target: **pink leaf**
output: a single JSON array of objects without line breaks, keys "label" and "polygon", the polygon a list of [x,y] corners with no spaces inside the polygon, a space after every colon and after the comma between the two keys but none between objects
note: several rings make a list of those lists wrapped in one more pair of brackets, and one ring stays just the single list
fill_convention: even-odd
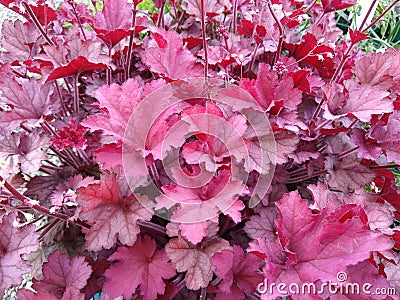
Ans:
[{"label": "pink leaf", "polygon": [[193,77],[199,77],[202,73],[202,67],[196,63],[196,58],[190,51],[183,47],[183,42],[179,35],[174,31],[166,31],[162,29],[156,29],[158,30],[152,33],[152,37],[157,40],[158,35],[162,35],[163,39],[162,43],[158,42],[155,44],[148,40],[148,45],[145,52],[141,55],[145,64],[149,66],[151,71],[158,73],[170,79],[176,80],[177,79],[183,79]]},{"label": "pink leaf", "polygon": [[334,83],[327,85],[322,88],[325,94],[327,101],[327,105],[326,118],[331,119],[330,114],[336,116],[343,116],[348,114],[352,114],[362,121],[366,122],[370,121],[373,114],[378,114],[393,111],[393,106],[392,101],[386,96],[389,96],[389,92],[383,90],[377,87],[366,84],[357,84],[355,80],[348,80],[344,82],[344,87],[346,88],[347,92],[344,89],[340,84]]},{"label": "pink leaf", "polygon": [[178,272],[186,272],[185,278],[186,284],[189,289],[196,290],[202,287],[207,287],[212,278],[213,272],[213,268],[211,264],[210,259],[214,254],[230,247],[228,241],[218,238],[205,239],[197,246],[195,246],[181,237],[180,235],[179,237],[169,241],[165,247],[166,253],[172,264]]},{"label": "pink leaf", "polygon": [[14,132],[5,136],[0,136],[1,145],[0,148],[0,157],[11,157],[17,160],[20,165],[21,172],[28,174],[38,171],[41,165],[43,160],[47,159],[47,154],[41,149],[48,146],[49,138],[42,132],[35,130],[29,134],[19,133]]},{"label": "pink leaf", "polygon": [[256,290],[257,285],[264,279],[257,272],[261,264],[261,260],[254,255],[250,254],[245,255],[242,249],[238,246],[233,246],[233,251],[229,250],[224,250],[220,253],[216,253],[211,259],[211,263],[215,268],[215,273],[218,277],[222,278],[222,282],[218,286],[220,291],[217,295],[221,293],[225,296],[230,296],[234,299],[240,300],[245,299],[245,296],[257,291]]},{"label": "pink leaf", "polygon": [[259,213],[250,217],[250,220],[247,221],[244,229],[248,236],[254,239],[265,237],[268,241],[276,239],[276,227],[275,222],[278,217],[277,209],[273,207],[266,207],[261,209]]},{"label": "pink leaf", "polygon": [[168,279],[175,275],[175,271],[168,262],[165,250],[156,250],[156,242],[146,235],[143,239],[139,237],[133,246],[119,248],[114,254],[110,256],[109,260],[117,260],[118,262],[114,264],[106,271],[105,275],[107,279],[104,286],[104,291],[112,297],[121,296],[122,294],[125,298],[129,298],[134,294],[137,287],[140,286],[140,292],[144,300],[149,300],[156,299],[157,295],[165,292],[165,284],[163,279]]},{"label": "pink leaf", "polygon": [[20,20],[13,22],[10,20],[6,20],[2,26],[2,38],[1,45],[7,52],[2,54],[6,61],[11,63],[15,61],[23,62],[30,58],[38,52],[38,48],[35,44],[40,34],[32,23],[24,23]]},{"label": "pink leaf", "polygon": [[34,124],[44,116],[56,113],[60,110],[60,105],[58,98],[52,97],[52,87],[49,85],[43,85],[38,81],[34,79],[18,81],[9,76],[0,78],[1,93],[0,98],[0,104],[6,104],[12,107],[11,111],[0,111],[0,127],[13,129],[21,123],[25,121]]},{"label": "pink leaf", "polygon": [[103,9],[102,11],[96,14],[96,20],[94,26],[97,28],[104,29],[110,31],[118,29],[122,29],[129,30],[131,26],[132,18],[132,8],[130,4],[125,0],[104,0]]},{"label": "pink leaf", "polygon": [[132,21],[132,8],[130,4],[128,4],[126,0],[105,0],[104,3],[103,10],[97,13],[95,21],[93,25],[94,29],[97,33],[100,38],[110,47],[112,47],[118,43],[124,38],[128,36]]},{"label": "pink leaf", "polygon": [[124,183],[117,182],[117,177],[115,173],[110,175],[105,176],[99,184],[92,184],[87,187],[82,187],[77,190],[77,200],[82,208],[80,215],[84,220],[90,220],[93,224],[86,234],[86,248],[93,251],[98,251],[104,248],[108,249],[114,246],[117,239],[124,245],[133,245],[140,230],[137,221],[140,220],[150,220],[152,213],[145,208],[137,199],[144,200],[143,196],[133,195],[129,193],[129,188],[123,185]]},{"label": "pink leaf", "polygon": [[[85,286],[92,271],[91,267],[85,262],[85,258],[81,256],[74,257],[73,259],[69,259],[68,254],[62,254],[57,250],[48,256],[48,261],[43,266],[43,273],[44,279],[40,281],[34,280],[33,288],[38,291],[45,291],[51,293],[57,297],[61,298],[64,293],[69,287],[73,287],[79,290]],[[74,292],[70,290],[69,293]]]},{"label": "pink leaf", "polygon": [[37,250],[39,246],[38,235],[35,231],[35,224],[26,225],[22,227],[15,227],[13,223],[15,218],[15,214],[10,214],[3,217],[0,224],[0,290],[2,294],[5,289],[21,284],[22,279],[22,275],[30,272],[31,268],[26,262],[21,259],[21,255],[30,253]]}]

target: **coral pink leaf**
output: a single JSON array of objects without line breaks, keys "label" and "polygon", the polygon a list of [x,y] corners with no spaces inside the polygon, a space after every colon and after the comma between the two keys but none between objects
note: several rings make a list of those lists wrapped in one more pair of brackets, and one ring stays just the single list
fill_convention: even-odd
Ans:
[{"label": "coral pink leaf", "polygon": [[202,73],[202,67],[196,62],[196,58],[188,49],[184,48],[182,40],[176,31],[166,31],[162,29],[157,29],[156,33],[151,35],[157,40],[157,34],[162,36],[165,41],[160,46],[160,42],[150,46],[150,42],[148,40],[148,46],[142,56],[144,63],[149,66],[151,71],[162,75],[170,79],[183,79],[193,77],[199,77]]},{"label": "coral pink leaf", "polygon": [[123,295],[127,300],[134,294],[137,287],[140,286],[140,292],[144,300],[151,300],[156,299],[157,294],[163,294],[166,286],[163,279],[168,279],[175,275],[175,271],[169,263],[164,249],[156,251],[156,243],[149,236],[139,237],[134,245],[129,247],[120,247],[109,259],[118,261],[114,264],[105,272],[106,280],[104,287],[105,292],[110,296],[115,297]]},{"label": "coral pink leaf", "polygon": [[79,188],[77,191],[77,200],[82,208],[80,215],[83,219],[88,220],[93,224],[86,234],[86,248],[93,251],[98,251],[104,248],[108,249],[114,246],[117,239],[124,245],[133,245],[140,230],[137,221],[140,220],[150,220],[152,213],[145,208],[137,199],[144,196],[133,195],[129,193],[129,188],[125,186],[126,182],[118,182],[116,174],[105,176],[100,184],[92,184],[86,187]]}]

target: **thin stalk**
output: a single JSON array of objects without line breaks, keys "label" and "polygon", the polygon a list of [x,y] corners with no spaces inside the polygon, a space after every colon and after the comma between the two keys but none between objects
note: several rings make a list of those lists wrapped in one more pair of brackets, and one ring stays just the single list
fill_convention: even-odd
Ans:
[{"label": "thin stalk", "polygon": [[400,0],[395,0],[372,22],[362,31],[364,33],[370,29],[372,27],[378,22],[379,22],[381,18],[385,16]]},{"label": "thin stalk", "polygon": [[206,300],[207,298],[207,292],[206,288],[201,288],[201,294],[199,299],[202,300]]},{"label": "thin stalk", "polygon": [[42,26],[34,13],[28,4],[24,1],[22,4],[38,30],[39,30],[43,37],[47,42],[48,44],[52,46],[56,46],[52,40],[49,37]]},{"label": "thin stalk", "polygon": [[394,164],[390,165],[391,164],[387,165],[375,166],[370,166],[370,169],[385,169],[396,168],[400,168],[400,164]]},{"label": "thin stalk", "polygon": [[[257,43],[255,48],[253,52],[252,51],[252,56],[248,69],[248,70],[250,73],[252,69],[254,64],[256,55],[259,48],[259,43]],[[242,64],[241,65],[242,67]]]},{"label": "thin stalk", "polygon": [[351,43],[342,58],[339,64],[339,65],[335,71],[331,79],[331,82],[335,81],[338,77],[346,61],[349,56],[349,54],[354,45],[355,44]]},{"label": "thin stalk", "polygon": [[356,146],[348,150],[343,152],[339,155],[339,159],[341,159],[350,154],[358,150],[359,148],[359,146]]},{"label": "thin stalk", "polygon": [[137,222],[139,226],[152,230],[163,235],[166,235],[166,228],[162,226],[155,224],[149,221],[142,220],[138,220]]},{"label": "thin stalk", "polygon": [[363,20],[358,30],[361,31],[365,24],[369,16],[377,1],[378,0],[373,0]]},{"label": "thin stalk", "polygon": [[333,121],[331,120],[325,120],[325,121],[318,125],[315,129],[316,130],[318,130],[331,122]]},{"label": "thin stalk", "polygon": [[313,7],[314,7],[317,2],[317,0],[314,0],[307,8],[305,11],[306,14],[310,12]]},{"label": "thin stalk", "polygon": [[316,177],[324,174],[328,171],[326,170],[323,170],[319,171],[315,173],[310,176],[306,175],[308,176],[299,177],[295,179],[291,180],[286,183],[290,184],[297,183]]},{"label": "thin stalk", "polygon": [[272,7],[270,0],[267,0],[267,4],[270,11],[275,21],[278,26],[279,34],[280,34],[278,44],[277,51],[274,57],[274,60],[273,65],[275,65],[278,60],[279,60],[282,49],[283,42],[284,36],[284,30],[282,25],[276,15]]},{"label": "thin stalk", "polygon": [[19,200],[23,202],[23,204],[45,215],[62,220],[64,221],[73,223],[81,227],[89,229],[90,225],[83,221],[79,219],[75,220],[69,220],[69,216],[66,215],[61,213],[55,212],[54,213],[50,212],[50,210],[38,204],[33,200],[28,198],[23,195],[18,191],[9,183],[1,176],[0,177],[0,181],[9,192],[15,197]]},{"label": "thin stalk", "polygon": [[133,15],[132,19],[131,32],[129,38],[128,53],[127,62],[125,70],[125,79],[128,79],[132,61],[132,52],[134,37],[135,33],[136,19],[136,14],[137,12],[136,5],[137,4],[133,3]]},{"label": "thin stalk", "polygon": [[85,32],[84,32],[82,24],[80,19],[76,11],[76,9],[75,5],[73,1],[69,1],[69,3],[71,6],[74,14],[78,22],[78,25],[81,31],[85,41],[87,40],[87,38]]},{"label": "thin stalk", "polygon": [[237,24],[237,0],[233,0],[233,5],[232,22],[232,33],[235,34],[236,34]]},{"label": "thin stalk", "polygon": [[200,0],[201,4],[200,10],[201,14],[201,22],[202,36],[204,52],[205,63],[204,72],[204,77],[206,81],[208,77],[208,55],[206,37],[206,33],[205,14],[205,5],[204,0]]},{"label": "thin stalk", "polygon": [[157,27],[164,26],[164,9],[166,2],[167,1],[163,0],[160,8],[157,22]]},{"label": "thin stalk", "polygon": [[77,73],[74,77],[74,100],[73,107],[75,112],[78,117],[79,114],[79,90],[78,85],[79,73]]}]

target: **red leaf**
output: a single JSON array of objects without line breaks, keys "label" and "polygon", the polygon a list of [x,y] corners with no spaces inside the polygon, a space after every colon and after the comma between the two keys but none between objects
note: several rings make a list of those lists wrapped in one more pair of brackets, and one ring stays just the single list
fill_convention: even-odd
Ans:
[{"label": "red leaf", "polygon": [[150,220],[152,213],[147,210],[136,198],[145,196],[133,195],[129,193],[129,187],[123,186],[124,182],[117,182],[117,178],[116,174],[105,176],[100,184],[92,184],[86,187],[79,188],[76,192],[78,202],[82,208],[80,215],[83,219],[88,220],[93,224],[86,234],[86,248],[93,251],[98,251],[104,248],[108,249],[114,246],[117,239],[124,245],[132,245],[136,242],[137,235],[140,231],[137,220]]},{"label": "red leaf", "polygon": [[303,41],[297,44],[284,43],[286,49],[293,53],[294,58],[312,66],[313,67],[318,70],[320,76],[324,78],[330,78],[334,74],[335,68],[334,70],[335,64],[333,60],[334,52],[332,48],[322,44],[319,44],[316,38],[312,34],[308,33],[303,36]]},{"label": "red leaf", "polygon": [[238,34],[243,35],[250,36],[250,37],[252,36],[254,31],[255,25],[254,23],[248,20],[243,19],[242,21],[241,19],[241,25],[238,26],[237,31],[238,29]]},{"label": "red leaf", "polygon": [[66,66],[59,67],[53,70],[48,77],[46,81],[46,83],[53,80],[66,77],[77,74],[87,71],[89,71],[97,69],[107,69],[106,65],[102,63],[95,63],[89,62],[87,58],[82,56],[78,56],[78,57],[69,62]]},{"label": "red leaf", "polygon": [[351,42],[353,45],[356,44],[361,41],[370,38],[368,34],[365,34],[357,30],[354,30],[354,32],[351,28],[349,31]]},{"label": "red leaf", "polygon": [[328,12],[340,10],[350,7],[356,4],[356,1],[354,0],[321,0],[321,2],[325,12]]},{"label": "red leaf", "polygon": [[139,237],[134,245],[129,247],[122,247],[110,256],[109,261],[115,260],[119,261],[114,264],[106,271],[105,275],[107,279],[104,286],[104,291],[112,297],[123,296],[127,299],[131,297],[135,292],[136,288],[140,285],[140,292],[144,300],[151,300],[156,299],[157,294],[163,294],[165,290],[165,284],[163,279],[168,279],[175,275],[175,271],[168,262],[164,249],[156,251],[156,242],[147,236],[142,239]]},{"label": "red leaf", "polygon": [[39,281],[35,280],[34,279],[33,288],[38,291],[45,291],[51,293],[57,297],[61,298],[65,291],[70,287],[74,287],[79,290],[85,286],[92,271],[91,267],[85,262],[85,258],[82,256],[77,256],[70,260],[67,254],[62,254],[57,250],[48,256],[48,261],[43,266],[43,273],[44,279]]},{"label": "red leaf", "polygon": [[31,267],[26,262],[21,259],[21,255],[30,253],[37,250],[39,246],[38,235],[35,231],[35,224],[26,225],[22,227],[18,227],[14,226],[15,214],[10,214],[3,217],[0,224],[0,292],[3,294],[5,290],[12,286],[16,286],[20,284],[22,280],[22,275],[31,272]]}]

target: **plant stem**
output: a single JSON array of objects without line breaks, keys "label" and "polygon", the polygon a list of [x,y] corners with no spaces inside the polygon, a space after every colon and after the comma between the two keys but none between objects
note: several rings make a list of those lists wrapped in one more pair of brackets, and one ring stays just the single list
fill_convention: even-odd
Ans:
[{"label": "plant stem", "polygon": [[72,8],[74,14],[78,22],[78,26],[79,26],[85,41],[87,40],[87,38],[85,32],[84,32],[82,24],[78,15],[76,11],[76,9],[75,5],[73,1],[68,1]]},{"label": "plant stem", "polygon": [[132,51],[134,38],[135,34],[136,18],[137,8],[136,10],[136,5],[137,4],[133,3],[133,13],[130,37],[129,36],[128,54],[126,67],[125,72],[125,79],[128,79],[132,61]]},{"label": "plant stem", "polygon": [[49,45],[54,46],[56,46],[52,40],[49,37],[42,26],[34,13],[28,4],[24,1],[22,4],[26,10],[28,14],[32,20],[36,27],[40,32]]},{"label": "plant stem", "polygon": [[364,33],[370,29],[372,27],[384,16],[397,4],[400,0],[394,0],[377,18],[362,31]]},{"label": "plant stem", "polygon": [[341,159],[359,149],[359,146],[356,146],[348,150],[343,152],[339,155],[339,159]]},{"label": "plant stem", "polygon": [[162,226],[155,224],[149,221],[142,220],[138,220],[137,223],[139,226],[144,227],[148,229],[152,230],[163,235],[166,235],[166,228]]},{"label": "plant stem", "polygon": [[204,70],[204,77],[207,82],[208,74],[208,55],[206,37],[206,33],[205,14],[205,5],[204,0],[201,0],[201,5],[200,9],[201,17],[201,21],[202,35],[204,54],[205,63]]},{"label": "plant stem", "polygon": [[61,213],[55,212],[50,212],[50,210],[40,205],[35,203],[36,201],[33,200],[28,198],[23,195],[18,191],[1,176],[0,177],[0,181],[9,192],[19,200],[23,202],[23,204],[45,215],[69,222],[73,223],[81,227],[89,229],[91,226],[85,222],[79,219],[73,221],[69,220],[69,216],[66,215]]},{"label": "plant stem", "polygon": [[235,34],[236,34],[237,22],[237,1],[239,0],[233,0],[233,4],[232,21],[232,33]]},{"label": "plant stem", "polygon": [[390,165],[374,166],[370,166],[370,169],[381,169],[396,168],[400,168],[400,164],[391,164],[393,165],[388,164]]},{"label": "plant stem", "polygon": [[364,26],[369,16],[377,1],[378,0],[373,0],[363,20],[361,24],[360,23],[359,31],[362,31],[362,29]]},{"label": "plant stem", "polygon": [[314,0],[307,8],[305,11],[306,14],[310,12],[313,7],[314,7],[317,2],[317,0]]},{"label": "plant stem", "polygon": [[79,73],[77,73],[74,77],[74,100],[73,107],[75,112],[78,118],[79,112],[79,90],[78,85]]},{"label": "plant stem", "polygon": [[283,42],[284,36],[284,31],[283,27],[281,23],[278,19],[272,7],[270,0],[267,0],[267,4],[270,11],[275,21],[278,26],[279,33],[280,35],[278,44],[277,51],[274,57],[274,61],[273,64],[274,66],[279,59],[282,49]]}]

